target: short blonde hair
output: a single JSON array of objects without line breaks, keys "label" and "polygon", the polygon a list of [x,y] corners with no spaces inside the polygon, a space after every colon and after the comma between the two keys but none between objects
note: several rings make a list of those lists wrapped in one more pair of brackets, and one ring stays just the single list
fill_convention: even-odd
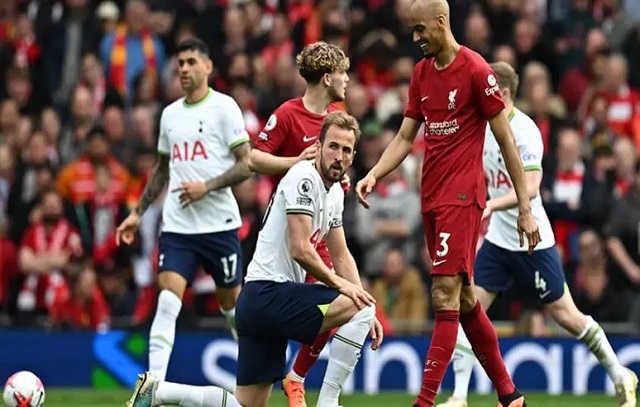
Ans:
[{"label": "short blonde hair", "polygon": [[350,66],[350,61],[341,48],[333,44],[329,44],[323,41],[319,41],[306,46],[296,58],[296,63],[302,77],[310,84],[315,84],[319,82],[323,75],[332,73],[336,71],[347,71]]},{"label": "short blonde hair", "polygon": [[323,121],[320,134],[320,141],[323,142],[330,127],[335,126],[341,129],[351,131],[355,134],[355,145],[357,145],[361,136],[361,131],[358,122],[356,118],[343,111],[337,111],[328,114]]},{"label": "short blonde hair", "polygon": [[510,91],[512,100],[513,98],[514,100],[518,89],[519,82],[519,78],[517,74],[512,66],[505,62],[499,61],[501,62],[495,62],[490,64],[491,69],[494,71],[497,77],[497,81],[500,88],[508,88]]}]

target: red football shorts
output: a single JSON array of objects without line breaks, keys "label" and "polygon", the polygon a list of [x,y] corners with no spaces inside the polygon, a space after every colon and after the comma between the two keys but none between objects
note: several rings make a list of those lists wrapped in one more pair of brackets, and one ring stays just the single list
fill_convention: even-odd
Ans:
[{"label": "red football shorts", "polygon": [[[325,265],[331,269],[333,269],[333,265],[331,261],[330,254],[324,240],[319,242],[319,243],[316,249],[318,253],[322,259]],[[319,281],[309,273],[306,273],[305,283],[315,283]]]},{"label": "red football shorts", "polygon": [[463,274],[464,284],[469,285],[473,280],[473,268],[476,252],[478,233],[483,210],[480,206],[475,204],[468,206],[442,206],[422,214],[428,250],[432,261],[431,275],[444,275],[453,276],[459,274]]}]

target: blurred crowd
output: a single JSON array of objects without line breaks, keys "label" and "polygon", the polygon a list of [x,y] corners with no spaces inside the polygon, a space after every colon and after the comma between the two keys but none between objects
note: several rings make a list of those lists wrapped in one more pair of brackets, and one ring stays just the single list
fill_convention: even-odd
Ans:
[{"label": "blurred crowd", "polygon": [[[103,330],[115,325],[138,326],[148,322],[155,306],[156,246],[163,196],[146,213],[134,247],[116,247],[114,229],[136,202],[154,166],[158,119],[162,108],[182,95],[175,62],[176,44],[195,35],[209,43],[215,68],[211,86],[234,97],[243,111],[248,132],[255,138],[273,110],[283,101],[301,95],[306,85],[295,69],[294,58],[304,45],[321,39],[343,46],[352,61],[345,108],[360,121],[364,135],[350,177],[357,180],[371,168],[400,125],[413,66],[421,57],[421,50],[411,42],[410,0],[142,0],[103,1],[79,0],[3,0],[0,4],[0,307],[12,326],[34,325]],[[635,321],[640,289],[640,2],[635,0],[449,0],[455,38],[491,61],[508,61],[522,78],[516,106],[533,117],[542,132],[545,149],[542,197],[554,227],[569,285],[581,310],[604,322]],[[350,245],[364,279],[387,318],[388,332],[421,332],[430,318],[428,270],[431,262],[425,249],[421,223],[418,179],[421,165],[422,138],[418,136],[413,154],[393,173],[379,183],[371,197],[372,210],[363,210],[349,193],[344,218]],[[262,214],[274,186],[257,176],[234,188],[243,216],[242,234],[245,267],[252,255]],[[496,319],[520,321],[521,333],[545,335],[544,314],[520,291],[505,294],[491,312]],[[184,313],[197,317],[218,315],[214,283],[201,273],[190,288]]]}]

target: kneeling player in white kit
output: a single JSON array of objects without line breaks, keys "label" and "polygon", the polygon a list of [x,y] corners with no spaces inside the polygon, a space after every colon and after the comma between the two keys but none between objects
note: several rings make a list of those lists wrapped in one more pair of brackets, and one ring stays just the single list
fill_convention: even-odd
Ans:
[{"label": "kneeling player in white kit", "polygon": [[[497,294],[506,290],[514,284],[531,291],[539,300],[555,321],[586,345],[602,365],[615,385],[619,407],[636,407],[637,374],[621,365],[602,329],[598,323],[578,310],[567,288],[562,265],[555,243],[554,235],[539,194],[539,189],[542,176],[541,162],[543,154],[543,146],[541,134],[535,123],[525,114],[514,108],[512,97],[517,92],[518,76],[511,66],[502,62],[490,64],[498,78],[499,87],[507,109],[512,111],[509,117],[526,173],[528,190],[532,198],[532,211],[540,229],[541,241],[531,254],[522,248],[522,240],[518,241],[516,228],[517,210],[517,199],[499,147],[488,126],[484,149],[484,165],[490,199],[482,218],[491,217],[488,232],[475,260],[475,275],[476,295],[483,307],[488,310]],[[453,368],[455,375],[455,388],[453,396],[438,407],[466,407],[469,382],[476,359],[463,330],[459,328],[456,349],[453,358]]]},{"label": "kneeling player in white kit", "polygon": [[[356,264],[348,249],[342,223],[344,193],[339,183],[352,161],[360,132],[356,119],[344,112],[333,112],[325,117],[320,133],[320,151],[314,161],[302,161],[292,167],[280,182],[265,215],[254,255],[247,272],[246,281],[237,303],[236,319],[239,341],[236,396],[215,386],[191,386],[161,381],[151,372],[142,373],[127,407],[155,407],[163,404],[187,407],[266,407],[274,383],[285,378],[286,349],[289,339],[312,344],[319,334],[339,327],[331,347],[329,361],[318,401],[317,407],[337,407],[341,389],[357,364],[363,344],[369,332],[372,337],[372,349],[377,349],[383,338],[382,327],[375,317],[374,298],[362,288]],[[327,244],[335,272],[327,267],[315,248],[324,239]],[[323,284],[304,284],[307,271],[312,274]]]}]

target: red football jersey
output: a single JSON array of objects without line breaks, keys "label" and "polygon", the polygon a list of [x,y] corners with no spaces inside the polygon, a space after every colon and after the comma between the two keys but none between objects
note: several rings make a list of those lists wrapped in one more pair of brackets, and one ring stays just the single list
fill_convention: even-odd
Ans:
[{"label": "red football jersey", "polygon": [[499,92],[496,77],[486,61],[474,51],[462,46],[454,60],[447,68],[440,70],[435,68],[433,59],[424,59],[415,66],[411,79],[405,116],[425,123],[425,149],[422,180],[422,213],[427,212],[437,207],[448,205],[463,206],[475,204],[485,207],[486,189],[483,168],[483,149],[487,122],[505,108]]},{"label": "red football jersey", "polygon": [[[254,148],[281,157],[295,157],[299,155],[308,147],[314,144],[318,139],[323,121],[325,116],[311,112],[305,108],[301,96],[285,102],[274,111],[255,143]],[[271,176],[274,188],[284,175]],[[333,104],[328,107],[328,113],[342,109]]]}]

